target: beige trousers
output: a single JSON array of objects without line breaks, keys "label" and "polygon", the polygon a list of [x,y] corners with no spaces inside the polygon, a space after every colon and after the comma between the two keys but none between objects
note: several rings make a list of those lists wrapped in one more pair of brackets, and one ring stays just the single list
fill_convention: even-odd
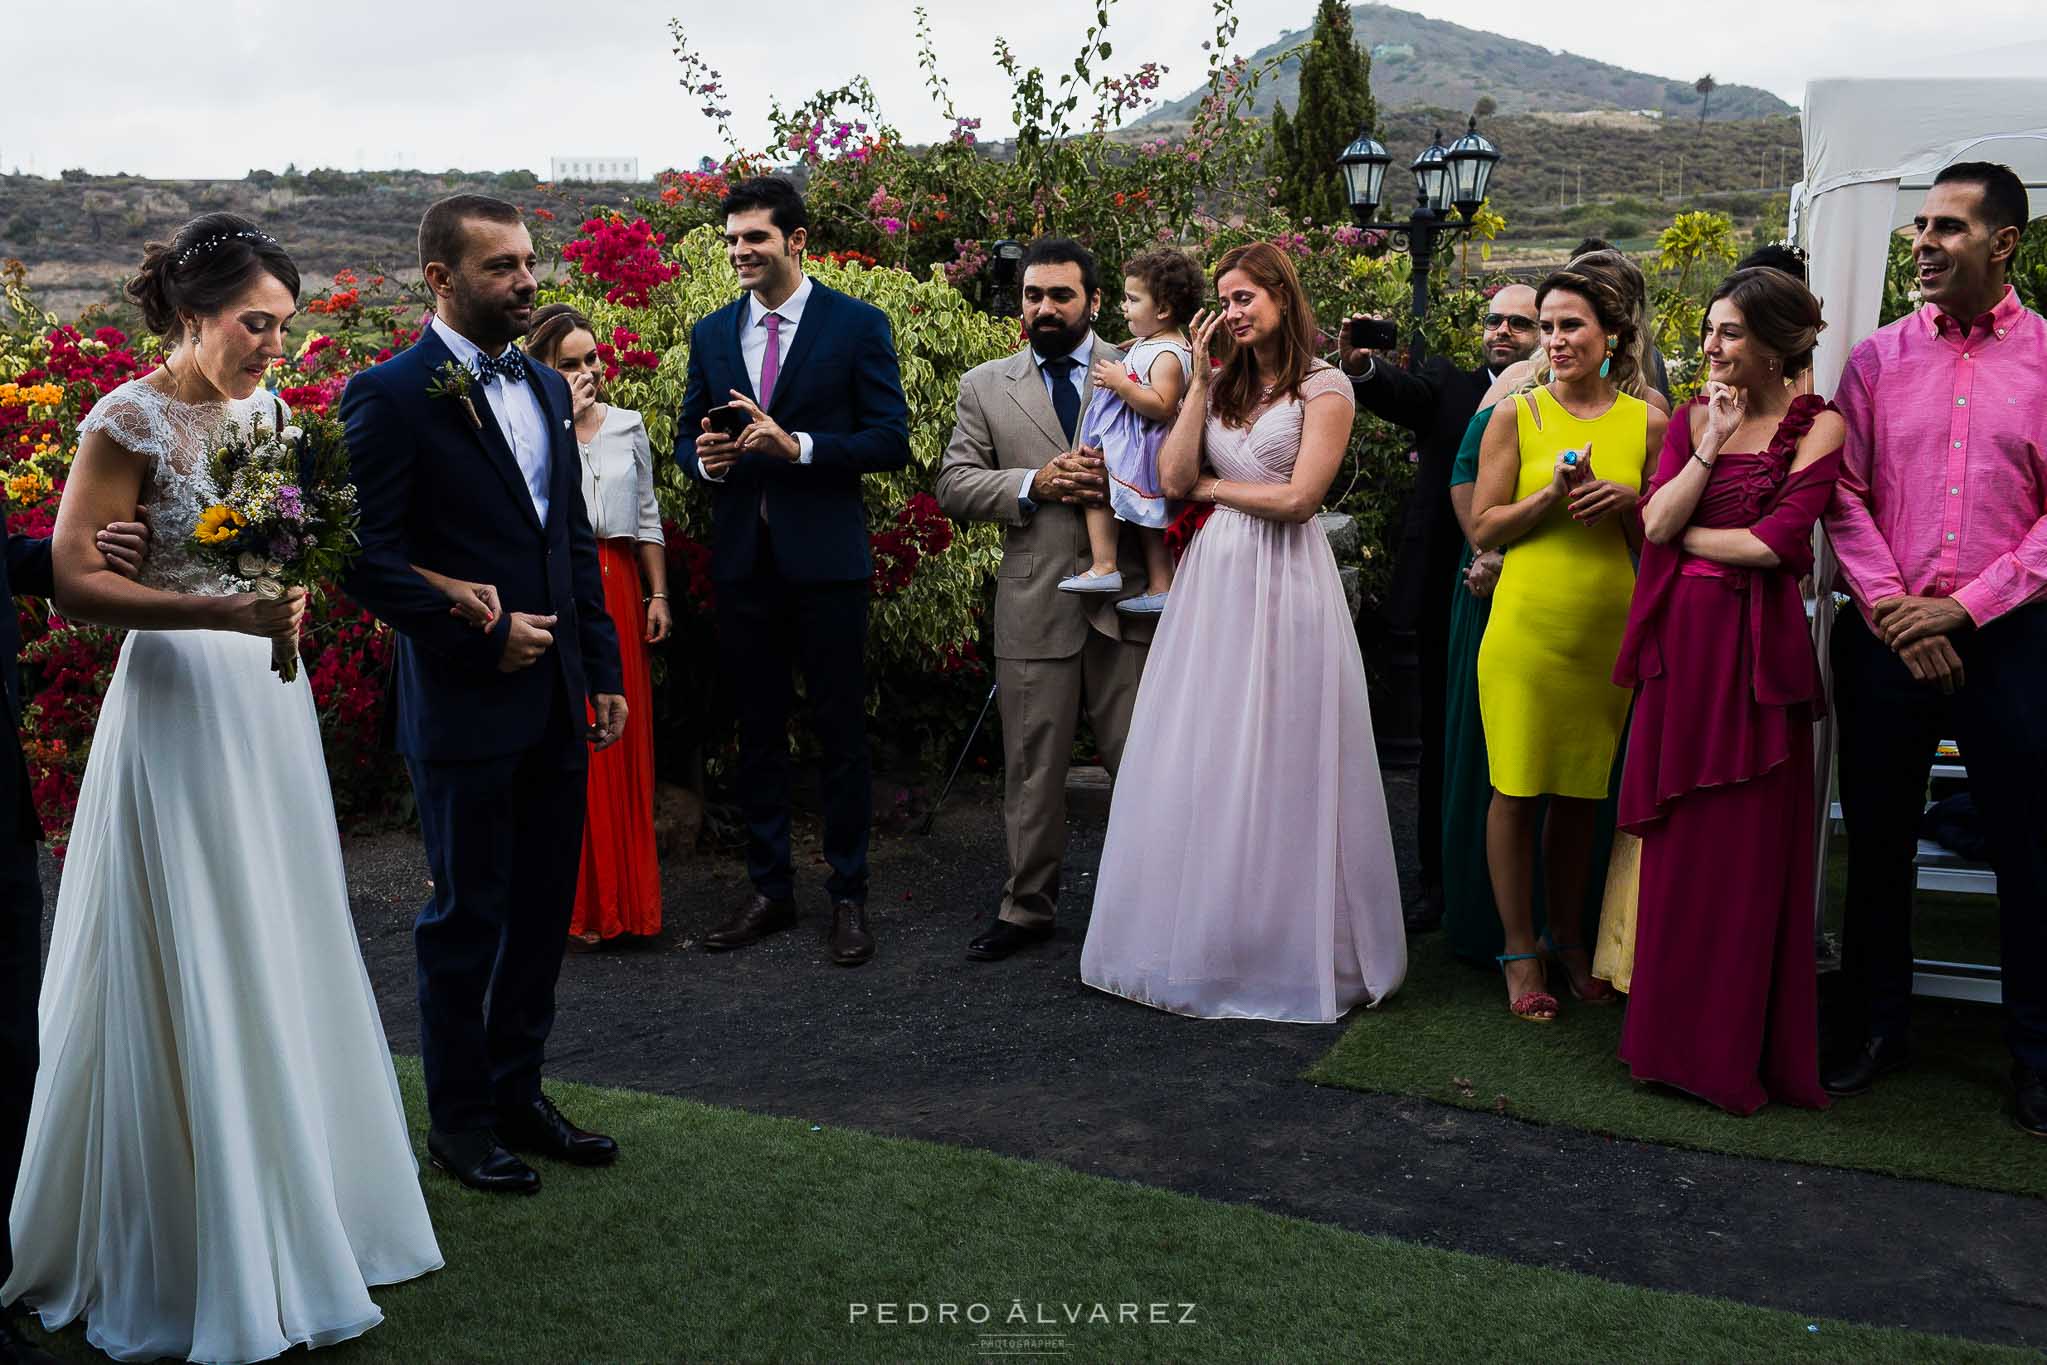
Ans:
[{"label": "beige trousers", "polygon": [[1144,643],[1120,641],[1091,629],[1081,652],[1061,659],[996,659],[996,675],[1005,759],[1005,822],[1010,868],[999,917],[1029,927],[1053,921],[1066,842],[1066,782],[1080,707],[1085,703],[1106,769],[1114,775],[1126,740],[1147,647]]}]

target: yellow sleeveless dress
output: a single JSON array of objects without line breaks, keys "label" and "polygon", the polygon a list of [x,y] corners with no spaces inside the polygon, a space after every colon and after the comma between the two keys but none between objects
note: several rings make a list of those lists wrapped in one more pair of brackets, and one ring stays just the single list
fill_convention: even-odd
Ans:
[{"label": "yellow sleeveless dress", "polygon": [[[1494,789],[1511,796],[1555,795],[1586,799],[1604,799],[1632,693],[1611,681],[1635,583],[1634,564],[1618,516],[1584,528],[1559,504],[1535,529],[1507,548],[1477,664],[1480,707]],[[1622,393],[1605,413],[1589,422],[1570,415],[1545,388],[1515,398],[1520,459],[1515,500],[1531,496],[1551,481],[1556,461],[1566,449],[1591,449],[1594,472],[1600,478],[1639,487],[1646,458],[1647,404]]]}]

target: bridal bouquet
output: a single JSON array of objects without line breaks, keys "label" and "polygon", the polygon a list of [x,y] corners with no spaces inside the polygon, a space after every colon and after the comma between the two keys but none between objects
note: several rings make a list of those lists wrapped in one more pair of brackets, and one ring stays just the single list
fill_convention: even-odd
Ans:
[{"label": "bridal bouquet", "polygon": [[[232,422],[216,434],[207,460],[215,500],[201,512],[192,540],[204,557],[222,566],[221,583],[234,592],[254,592],[271,599],[281,598],[293,587],[310,589],[340,576],[358,553],[356,487],[351,483],[344,429],[336,419],[305,413],[280,430],[260,420],[247,430]],[[286,684],[297,679],[299,660],[296,640],[274,640],[272,668]]]}]

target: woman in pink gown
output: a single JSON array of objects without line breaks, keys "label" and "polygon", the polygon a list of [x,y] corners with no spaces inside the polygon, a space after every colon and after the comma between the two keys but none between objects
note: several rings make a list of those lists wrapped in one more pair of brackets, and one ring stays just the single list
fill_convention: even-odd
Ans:
[{"label": "woman in pink gown", "polygon": [[1824,695],[1797,581],[1812,568],[1811,533],[1837,478],[1845,425],[1824,401],[1786,387],[1808,366],[1821,321],[1819,303],[1799,281],[1775,269],[1749,269],[1728,277],[1709,308],[1705,351],[1711,374],[1705,393],[1673,415],[1643,516],[1646,546],[1614,681],[1639,686],[1619,804],[1619,826],[1641,837],[1636,957],[1620,1052],[1636,1079],[1672,1085],[1742,1116],[1770,1101],[1825,1108],[1818,1076],[1816,972],[1812,940],[1814,894],[1812,728]]},{"label": "woman in pink gown", "polygon": [[[1197,318],[1193,375],[1178,419],[1159,456],[1165,492],[1217,504],[1185,555],[1147,661],[1118,778],[1080,974],[1088,985],[1178,1014],[1304,1022],[1333,1022],[1359,1003],[1380,1003],[1401,984],[1407,960],[1400,897],[1359,648],[1332,552],[1312,519],[1345,455],[1354,411],[1348,380],[1313,355],[1315,322],[1289,259],[1270,243],[1254,243],[1225,254],[1216,271],[1225,311]],[[1218,341],[1229,357],[1213,376],[1207,356]]]}]

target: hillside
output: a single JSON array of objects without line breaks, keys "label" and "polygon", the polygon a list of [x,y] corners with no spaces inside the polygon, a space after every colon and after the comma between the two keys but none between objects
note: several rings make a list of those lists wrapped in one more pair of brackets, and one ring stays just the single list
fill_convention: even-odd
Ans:
[{"label": "hillside", "polygon": [[[1491,96],[1501,114],[1611,109],[1659,111],[1666,118],[1697,122],[1701,99],[1692,87],[1700,72],[1677,79],[1643,73],[1379,4],[1356,4],[1351,11],[1359,45],[1375,50],[1370,81],[1381,111],[1424,105],[1469,110],[1481,96]],[[1714,90],[1708,112],[1710,121],[1737,120],[1793,113],[1792,107],[1769,92],[1751,86],[1725,85]],[[1277,68],[1258,91],[1255,112],[1267,116],[1275,99],[1293,110],[1298,98],[1298,59]],[[1186,121],[1200,91],[1152,110],[1131,126],[1138,129]],[[1308,40],[1311,32],[1302,29],[1287,33],[1249,57],[1255,67]],[[1295,0],[1302,12],[1314,8],[1304,0]]]},{"label": "hillside", "polygon": [[17,257],[29,266],[29,285],[45,307],[67,318],[89,304],[115,297],[147,240],[164,240],[195,214],[222,209],[248,216],[289,245],[312,293],[342,268],[401,277],[416,274],[416,226],[429,203],[450,193],[472,191],[508,198],[524,207],[546,207],[568,233],[587,206],[623,205],[648,185],[576,185],[563,190],[539,191],[531,174],[378,172],[347,173],[322,169],[302,175],[261,173],[241,180],[148,180],[125,176],[50,180],[24,175],[0,176],[0,258]]},{"label": "hillside", "polygon": [[[1757,202],[1783,192],[1801,170],[1800,124],[1795,115],[1699,125],[1615,114],[1576,116],[1541,113],[1496,117],[1486,122],[1486,131],[1504,152],[1490,185],[1492,206],[1507,218],[1507,238],[1600,235],[1627,239],[1658,230],[1681,209],[1711,207],[1733,212],[1739,222],[1754,210],[1708,197],[1744,194]],[[1381,113],[1379,134],[1397,161],[1387,176],[1389,202],[1381,216],[1404,215],[1413,201],[1413,181],[1403,168],[1439,127],[1447,138],[1459,116],[1451,110],[1410,109]]]}]

